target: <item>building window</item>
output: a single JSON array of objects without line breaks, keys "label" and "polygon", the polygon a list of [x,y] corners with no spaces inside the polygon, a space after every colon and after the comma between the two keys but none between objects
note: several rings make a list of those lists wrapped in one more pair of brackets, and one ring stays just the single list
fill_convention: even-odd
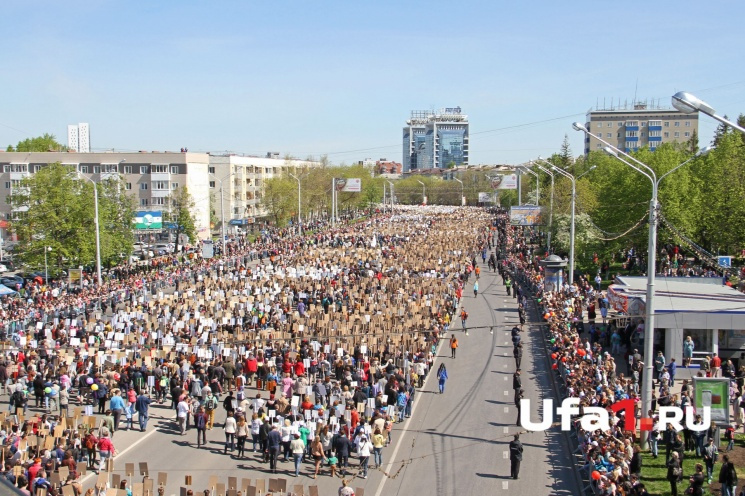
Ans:
[{"label": "building window", "polygon": [[93,173],[96,174],[100,174],[101,170],[101,166],[96,165],[94,166],[93,167]]},{"label": "building window", "polygon": [[157,197],[152,199],[152,205],[158,205],[162,206],[166,204],[166,198],[162,197]]},{"label": "building window", "polygon": [[160,173],[160,174],[169,172],[168,171],[168,167],[167,165],[159,164],[155,164],[150,167],[152,167],[151,172],[152,174],[156,174]]},{"label": "building window", "polygon": [[637,137],[638,135],[638,131],[627,131],[626,133],[626,137]]},{"label": "building window", "polygon": [[597,143],[596,146],[596,148],[600,149],[602,146],[602,144],[601,143]]},{"label": "building window", "polygon": [[39,172],[41,168],[41,165],[35,165],[32,167],[33,171],[34,172]]},{"label": "building window", "polygon": [[671,133],[667,132],[664,132],[664,138],[669,138],[669,134]]},{"label": "building window", "polygon": [[80,166],[80,172],[84,174],[87,174],[88,172],[88,166]]},{"label": "building window", "polygon": [[140,166],[140,174],[147,174],[148,170],[147,166]]},{"label": "building window", "polygon": [[633,148],[637,148],[638,146],[638,142],[628,142],[628,140],[625,144],[625,147],[628,148],[632,149]]},{"label": "building window", "polygon": [[215,167],[208,167],[208,172],[211,174],[215,174]]},{"label": "building window", "polygon": [[7,181],[9,182],[5,182],[5,187],[6,189],[10,189],[11,187],[11,182]]},{"label": "building window", "polygon": [[645,137],[645,132],[641,132],[641,136],[642,138]]},{"label": "building window", "polygon": [[623,126],[623,122],[618,122],[617,125],[617,127],[621,127]]},{"label": "building window", "polygon": [[105,172],[110,173],[117,173],[118,171],[118,165],[116,164],[106,164],[104,167]]},{"label": "building window", "polygon": [[140,183],[140,190],[148,190],[148,184],[146,183]]},{"label": "building window", "polygon": [[140,201],[140,206],[145,207],[149,206],[148,205],[148,199],[146,198],[141,198]]},{"label": "building window", "polygon": [[600,138],[602,138],[602,132],[598,133],[597,132],[597,137]]},{"label": "building window", "polygon": [[124,170],[123,168],[125,174],[132,174],[132,166],[124,166]]},{"label": "building window", "polygon": [[602,123],[599,122],[597,126],[598,128],[602,128]]},{"label": "building window", "polygon": [[638,126],[638,121],[626,121],[626,126]]},{"label": "building window", "polygon": [[691,127],[691,121],[686,121],[685,123],[685,127]]},{"label": "building window", "polygon": [[152,184],[152,189],[155,190],[168,190],[168,181],[153,181]]},{"label": "building window", "polygon": [[9,164],[7,164],[3,166],[3,172],[5,173],[9,173],[11,170],[11,168]]},{"label": "building window", "polygon": [[179,174],[179,170],[178,166],[171,166],[170,169],[171,174]]},{"label": "building window", "polygon": [[209,187],[211,188],[215,188],[215,183],[216,185],[215,181],[210,181],[209,183]]},{"label": "building window", "polygon": [[171,188],[172,190],[176,190],[178,187],[178,183],[174,182],[172,183],[171,184]]},{"label": "building window", "polygon": [[680,133],[678,132],[674,132],[674,138],[678,138],[680,137]]},{"label": "building window", "polygon": [[619,133],[621,132],[617,133],[617,138],[621,138],[621,133]]},{"label": "building window", "polygon": [[664,123],[664,127],[670,127],[669,124],[670,124],[669,121],[665,121]]},{"label": "building window", "polygon": [[661,127],[662,123],[662,121],[658,121],[654,120],[656,121],[649,121],[649,126],[656,126]]},{"label": "building window", "polygon": [[678,121],[674,122],[674,127],[680,127],[680,123],[681,122]]},{"label": "building window", "polygon": [[608,122],[607,125],[607,127],[611,128],[612,126],[613,128],[613,124],[612,122]]},{"label": "building window", "polygon": [[661,131],[649,131],[649,137],[657,137],[661,136]]},{"label": "building window", "polygon": [[132,188],[132,184],[130,183],[126,183],[125,185],[125,189],[127,190],[131,190]]},{"label": "building window", "polygon": [[646,126],[646,122],[642,121],[641,123],[641,127],[645,127]]},{"label": "building window", "polygon": [[690,132],[685,132],[684,135],[684,137],[690,137]]}]

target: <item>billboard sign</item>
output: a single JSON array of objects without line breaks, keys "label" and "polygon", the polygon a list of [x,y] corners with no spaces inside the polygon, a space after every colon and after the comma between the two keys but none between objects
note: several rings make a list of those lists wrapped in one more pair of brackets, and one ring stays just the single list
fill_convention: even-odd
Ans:
[{"label": "billboard sign", "polygon": [[729,416],[729,410],[730,400],[729,396],[730,380],[727,378],[715,378],[693,377],[694,397],[694,406],[697,413],[703,411],[706,407],[710,407],[711,417],[711,421],[721,425],[729,425],[730,421]]},{"label": "billboard sign", "polygon": [[496,190],[511,189],[517,189],[517,182],[518,184],[517,174],[503,174],[498,175],[490,176],[491,187]]},{"label": "billboard sign", "polygon": [[335,182],[337,191],[346,192],[361,192],[361,178],[339,178],[335,180]]},{"label": "billboard sign", "polygon": [[71,286],[73,285],[82,286],[83,272],[83,268],[69,268],[68,271],[68,281]]},{"label": "billboard sign", "polygon": [[510,220],[512,225],[523,226],[529,226],[542,225],[543,223],[541,208],[540,206],[518,206],[516,207],[511,207],[510,212]]},{"label": "billboard sign", "polygon": [[214,254],[214,246],[211,240],[203,240],[202,243],[202,257],[206,259],[208,259],[213,258]]},{"label": "billboard sign", "polygon": [[133,220],[135,230],[143,230],[162,229],[163,227],[162,211],[140,211],[135,213],[135,217]]},{"label": "billboard sign", "polygon": [[478,195],[478,199],[479,203],[487,203],[494,202],[495,200],[494,195],[493,193],[485,192],[479,192]]}]

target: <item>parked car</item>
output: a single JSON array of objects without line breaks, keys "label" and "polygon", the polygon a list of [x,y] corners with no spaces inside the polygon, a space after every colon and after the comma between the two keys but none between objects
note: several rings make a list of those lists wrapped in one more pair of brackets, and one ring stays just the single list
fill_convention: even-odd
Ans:
[{"label": "parked car", "polygon": [[2,284],[9,288],[14,290],[18,289],[17,285],[24,285],[24,279],[20,277],[11,275],[7,275],[0,278],[0,284]]},{"label": "parked car", "polygon": [[9,271],[13,271],[17,270],[17,268],[15,264],[10,259],[6,258],[4,259],[0,259],[0,264],[4,265]]}]

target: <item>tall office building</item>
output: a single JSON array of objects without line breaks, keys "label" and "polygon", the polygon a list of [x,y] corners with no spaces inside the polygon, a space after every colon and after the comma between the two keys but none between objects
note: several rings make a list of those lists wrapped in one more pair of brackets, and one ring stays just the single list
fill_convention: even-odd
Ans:
[{"label": "tall office building", "polygon": [[68,147],[70,151],[82,153],[90,153],[90,142],[89,127],[88,123],[80,123],[76,125],[68,125]]},{"label": "tall office building", "polygon": [[467,116],[461,113],[460,107],[442,109],[438,111],[412,111],[410,118],[403,129],[403,172],[409,172],[415,170],[438,169],[444,169],[450,166],[461,166],[468,165],[469,139],[469,125]]},{"label": "tall office building", "polygon": [[673,109],[650,105],[646,102],[636,102],[630,106],[623,105],[618,107],[600,108],[588,111],[585,124],[591,135],[585,137],[584,149],[586,154],[594,150],[600,150],[605,146],[595,137],[601,137],[623,151],[632,152],[647,145],[653,151],[663,143],[688,141],[694,134],[698,134],[698,113],[685,114]]}]

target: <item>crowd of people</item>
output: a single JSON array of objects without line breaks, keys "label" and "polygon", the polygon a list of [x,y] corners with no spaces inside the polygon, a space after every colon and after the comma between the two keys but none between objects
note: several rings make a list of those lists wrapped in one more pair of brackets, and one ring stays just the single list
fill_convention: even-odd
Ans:
[{"label": "crowd of people", "polygon": [[492,215],[480,209],[419,207],[390,216],[376,216],[300,235],[287,231],[267,231],[257,243],[238,242],[230,246],[224,257],[209,260],[162,257],[146,267],[119,267],[101,288],[89,284],[77,289],[32,284],[19,299],[2,299],[2,311],[7,319],[35,315],[34,322],[13,330],[15,344],[0,358],[0,385],[8,395],[7,428],[0,433],[4,469],[9,480],[30,492],[41,486],[54,494],[68,484],[80,495],[80,463],[93,470],[108,470],[116,451],[113,440],[120,429],[147,430],[151,404],[171,401],[180,435],[196,432],[195,449],[200,449],[221,425],[225,452],[240,460],[249,450],[275,474],[283,462],[293,462],[290,472],[299,475],[307,462],[313,477],[348,473],[353,452],[358,458],[353,475],[365,478],[370,468],[383,465],[383,448],[391,442],[392,424],[409,418],[416,393],[431,368],[438,339],[453,319],[464,281],[473,269],[475,257],[493,242]]}]

